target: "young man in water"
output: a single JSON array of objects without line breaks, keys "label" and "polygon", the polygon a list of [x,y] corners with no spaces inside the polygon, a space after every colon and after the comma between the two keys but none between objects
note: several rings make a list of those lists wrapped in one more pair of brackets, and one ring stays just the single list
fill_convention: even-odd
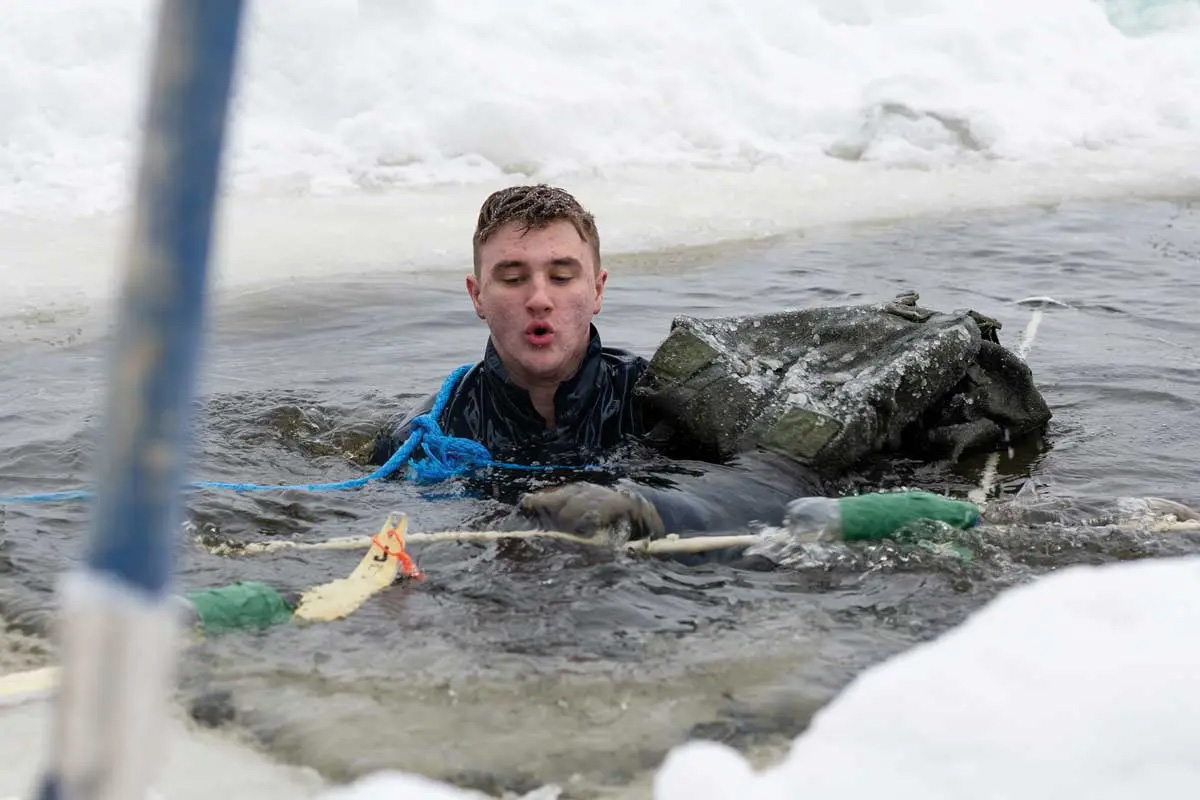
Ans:
[{"label": "young man in water", "polygon": [[[632,389],[649,364],[644,358],[603,345],[592,319],[601,311],[608,274],[602,267],[598,232],[593,216],[563,189],[541,185],[512,187],[495,192],[482,205],[473,239],[474,269],[465,282],[476,315],[486,322],[490,334],[483,357],[459,382],[438,421],[445,434],[481,442],[494,459],[522,464],[549,463],[579,466],[628,441],[644,438],[651,424]],[[628,521],[635,535],[654,536],[666,532],[708,531],[741,527],[753,520],[777,521],[787,500],[813,491],[807,475],[760,453],[752,471],[741,465],[699,465],[688,474],[656,478],[654,488],[624,478],[611,487],[583,480],[521,496],[519,512],[555,529],[581,531]],[[410,419],[432,408],[432,397],[396,428],[379,434],[371,462],[382,465],[407,439]]]},{"label": "young man in water", "polygon": [[[681,437],[660,437],[634,388],[649,366],[644,358],[603,345],[592,319],[601,311],[608,274],[602,267],[596,220],[569,193],[540,185],[511,187],[491,194],[481,208],[474,236],[474,268],[465,285],[476,315],[486,323],[490,334],[482,360],[461,377],[437,421],[444,433],[483,444],[493,459],[510,463],[582,466],[602,460],[628,441],[648,444]],[[513,524],[527,525],[529,519],[548,528],[584,533],[627,522],[634,537],[743,530],[751,523],[779,524],[788,503],[797,497],[824,494],[815,475],[788,458],[755,448],[720,464],[671,458],[667,469],[645,469],[629,458],[604,473],[586,472],[583,479],[521,495],[515,504]],[[1001,359],[992,373],[979,373],[1001,387],[984,398],[998,398],[998,418],[1018,419],[1041,403],[1024,367]],[[382,465],[408,438],[410,420],[433,407],[432,397],[395,428],[377,436],[371,461]],[[517,482],[500,480],[490,484],[515,499]],[[1007,411],[1005,404],[1024,391],[1028,408],[1018,401]],[[909,320],[907,307],[891,312]],[[950,428],[966,428],[953,417]]]}]

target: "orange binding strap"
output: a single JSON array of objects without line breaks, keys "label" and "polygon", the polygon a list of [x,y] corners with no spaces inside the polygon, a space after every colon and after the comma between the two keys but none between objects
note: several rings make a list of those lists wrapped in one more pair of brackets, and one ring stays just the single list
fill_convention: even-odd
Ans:
[{"label": "orange binding strap", "polygon": [[[373,536],[371,542],[382,550],[389,556],[396,558],[400,563],[401,574],[406,578],[423,579],[424,575],[412,558],[407,552],[404,545],[404,536],[397,526],[391,526]],[[382,533],[389,541],[385,543],[379,538]]]}]

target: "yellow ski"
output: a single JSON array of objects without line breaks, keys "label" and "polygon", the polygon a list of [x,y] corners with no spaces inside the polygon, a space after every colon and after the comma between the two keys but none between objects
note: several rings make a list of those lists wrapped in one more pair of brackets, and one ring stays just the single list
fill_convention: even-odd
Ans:
[{"label": "yellow ski", "polygon": [[380,531],[371,541],[369,550],[355,569],[348,577],[309,589],[302,595],[293,618],[313,621],[329,621],[342,618],[352,613],[373,595],[394,583],[399,573],[409,577],[423,577],[404,549],[404,536],[407,526],[407,516],[402,514],[396,522],[396,515],[390,515]]}]

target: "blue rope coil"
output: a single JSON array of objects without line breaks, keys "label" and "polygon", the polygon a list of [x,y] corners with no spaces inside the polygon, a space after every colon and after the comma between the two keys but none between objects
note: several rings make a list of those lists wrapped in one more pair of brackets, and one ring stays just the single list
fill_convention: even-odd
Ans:
[{"label": "blue rope coil", "polygon": [[[452,371],[443,382],[429,411],[410,420],[408,439],[384,464],[368,475],[340,482],[296,484],[269,484],[205,481],[189,483],[188,488],[229,490],[237,492],[291,490],[317,492],[355,489],[390,476],[407,463],[406,479],[418,484],[431,484],[492,467],[517,470],[551,470],[568,468],[560,465],[525,465],[496,461],[484,445],[473,440],[445,435],[438,421],[456,386],[473,365],[465,364]],[[79,501],[91,499],[92,491],[70,490],[0,498],[0,503],[39,503]],[[426,457],[418,461],[411,460],[419,447]]]}]

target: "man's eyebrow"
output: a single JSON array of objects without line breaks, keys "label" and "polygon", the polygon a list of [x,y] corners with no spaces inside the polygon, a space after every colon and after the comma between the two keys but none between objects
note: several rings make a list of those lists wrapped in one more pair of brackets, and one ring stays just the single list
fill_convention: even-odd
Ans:
[{"label": "man's eyebrow", "polygon": [[[509,269],[513,269],[524,268],[528,266],[528,262],[518,259],[506,259],[495,263],[491,266],[492,271],[499,271]],[[549,264],[554,267],[582,267],[582,263],[576,258],[568,256],[552,259]]]},{"label": "man's eyebrow", "polygon": [[508,259],[494,263],[491,268],[493,272],[507,269],[520,268],[527,266],[526,262],[518,259]]}]

